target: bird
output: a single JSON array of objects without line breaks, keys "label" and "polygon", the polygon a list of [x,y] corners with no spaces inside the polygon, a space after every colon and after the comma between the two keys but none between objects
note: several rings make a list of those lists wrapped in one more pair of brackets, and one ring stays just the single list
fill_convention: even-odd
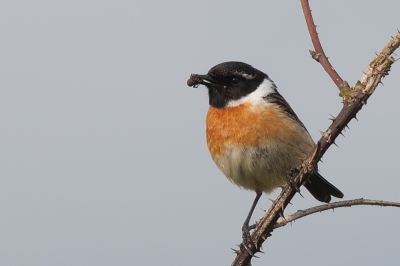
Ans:
[{"label": "bird", "polygon": [[[210,69],[206,75],[192,74],[186,84],[191,87],[197,87],[202,84],[208,89],[209,107],[206,117],[206,140],[212,159],[225,176],[232,182],[243,189],[255,191],[256,195],[247,217],[241,230],[250,230],[249,223],[255,207],[263,192],[267,194],[272,192],[276,188],[287,184],[286,172],[293,167],[299,166],[308,153],[313,149],[315,144],[306,128],[284,98],[278,91],[277,87],[267,74],[243,62],[230,61],[218,64]],[[315,171],[304,185],[307,190],[319,201],[327,203],[331,201],[331,197],[341,198],[345,195],[337,188]]]}]

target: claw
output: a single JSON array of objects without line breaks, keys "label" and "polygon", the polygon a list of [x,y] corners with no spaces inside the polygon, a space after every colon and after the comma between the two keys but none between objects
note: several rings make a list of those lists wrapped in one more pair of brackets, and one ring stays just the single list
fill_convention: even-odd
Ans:
[{"label": "claw", "polygon": [[297,193],[300,193],[300,188],[294,183],[292,179],[288,178],[287,177],[287,181],[294,190],[296,190]]},{"label": "claw", "polygon": [[251,257],[258,258],[259,258],[259,257],[255,255],[250,251],[246,245],[243,245],[245,249]]}]

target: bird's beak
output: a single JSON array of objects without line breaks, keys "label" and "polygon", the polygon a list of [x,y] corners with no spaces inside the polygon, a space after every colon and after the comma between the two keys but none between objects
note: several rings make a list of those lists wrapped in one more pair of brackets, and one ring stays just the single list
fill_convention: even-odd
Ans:
[{"label": "bird's beak", "polygon": [[211,77],[207,75],[204,75],[192,74],[189,79],[188,78],[187,85],[190,87],[198,87],[200,84],[203,85],[217,84],[217,81]]}]

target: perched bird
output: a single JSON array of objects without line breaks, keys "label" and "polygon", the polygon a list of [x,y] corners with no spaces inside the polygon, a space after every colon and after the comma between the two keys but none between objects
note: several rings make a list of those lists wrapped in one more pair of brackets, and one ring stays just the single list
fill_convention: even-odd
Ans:
[{"label": "perched bird", "polygon": [[[278,187],[286,184],[286,172],[292,167],[299,166],[302,160],[314,148],[314,143],[305,126],[299,119],[285,99],[279,93],[275,84],[266,74],[245,63],[239,62],[225,62],[212,67],[206,75],[192,74],[187,83],[190,86],[196,87],[204,84],[208,90],[210,106],[206,118],[206,135],[208,147],[212,158],[216,164],[228,179],[240,187],[255,191],[257,195],[244,224],[243,228],[248,230],[249,221],[262,192],[269,193]],[[330,202],[331,196],[342,198],[344,194],[320,175],[316,171],[304,185],[317,200],[324,202]]]}]

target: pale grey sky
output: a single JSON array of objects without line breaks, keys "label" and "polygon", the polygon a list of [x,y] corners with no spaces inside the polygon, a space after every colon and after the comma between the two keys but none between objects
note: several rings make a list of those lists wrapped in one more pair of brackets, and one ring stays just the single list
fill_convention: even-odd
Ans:
[{"label": "pale grey sky", "polygon": [[[231,250],[241,239],[241,226],[254,196],[252,192],[242,190],[227,181],[211,160],[205,142],[205,116],[209,104],[205,88],[189,89],[185,84],[191,73],[205,73],[214,65],[224,61],[244,61],[267,73],[307,127],[314,139],[329,125],[329,114],[336,115],[342,106],[338,91],[320,65],[310,58],[308,50],[312,48],[299,1],[74,1],[14,1],[0,2],[0,119],[1,123],[0,154],[0,265],[211,265],[229,265],[235,256]],[[253,261],[253,265],[322,265],[397,265],[400,210],[392,208],[354,207],[312,215],[275,231],[263,248],[266,253]],[[398,165],[400,125],[399,121],[400,63],[396,64],[358,116],[360,122],[352,121],[349,130],[337,142],[340,148],[331,147],[319,167],[324,176],[344,192],[346,200],[360,197],[400,201]],[[373,57],[400,28],[400,2],[396,0],[372,1],[310,1],[325,52],[342,77],[353,86]],[[296,196],[285,214],[320,204],[304,190],[304,198]],[[277,197],[275,193],[261,199],[253,217],[257,220],[270,205],[268,198]]]}]

